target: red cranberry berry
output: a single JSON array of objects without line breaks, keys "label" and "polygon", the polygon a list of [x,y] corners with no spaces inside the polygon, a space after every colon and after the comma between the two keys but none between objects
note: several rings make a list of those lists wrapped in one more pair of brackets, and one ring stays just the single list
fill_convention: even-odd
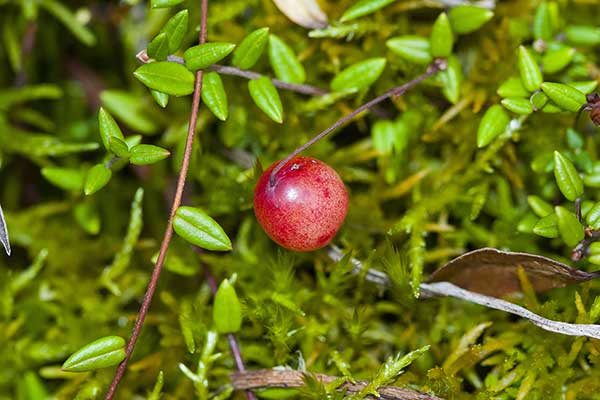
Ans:
[{"label": "red cranberry berry", "polygon": [[254,191],[254,211],[259,222],[270,238],[287,249],[298,251],[312,251],[323,247],[329,243],[337,233],[345,218],[348,208],[348,195],[343,182],[335,170],[323,162],[310,157],[295,157],[279,170],[271,181],[271,172],[278,163],[274,164],[267,169],[260,178]]}]

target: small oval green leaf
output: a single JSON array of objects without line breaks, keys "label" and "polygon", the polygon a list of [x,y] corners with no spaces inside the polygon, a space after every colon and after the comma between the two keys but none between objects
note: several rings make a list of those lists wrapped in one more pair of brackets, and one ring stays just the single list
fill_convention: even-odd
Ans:
[{"label": "small oval green leaf", "polygon": [[158,105],[163,108],[166,108],[168,104],[169,100],[169,95],[165,93],[155,90],[151,90],[151,94],[153,98]]},{"label": "small oval green leaf", "polygon": [[541,71],[536,61],[528,49],[523,46],[520,46],[518,56],[518,65],[522,82],[525,88],[531,92],[539,89],[543,79]]},{"label": "small oval green leaf", "polygon": [[575,49],[567,47],[554,50],[550,50],[543,55],[542,60],[542,66],[545,73],[552,74],[560,71],[570,64],[576,52]]},{"label": "small oval green leaf", "polygon": [[462,66],[459,61],[455,56],[451,55],[447,60],[448,64],[446,70],[442,71],[439,75],[443,85],[442,87],[442,91],[447,100],[453,104],[457,103],[460,97],[461,84],[463,80]]},{"label": "small oval green leaf", "polygon": [[300,84],[305,82],[306,77],[304,68],[297,58],[293,50],[280,38],[273,34],[269,34],[269,47],[268,51],[270,63],[274,71],[277,78],[285,82]]},{"label": "small oval green leaf", "polygon": [[573,44],[587,46],[594,46],[600,44],[600,27],[596,26],[588,25],[573,25],[565,27],[565,33],[568,41]]},{"label": "small oval green leaf", "polygon": [[110,151],[118,157],[124,158],[128,158],[130,156],[129,147],[127,143],[123,140],[120,139],[116,137],[112,137],[109,139],[109,143]]},{"label": "small oval green leaf", "polygon": [[484,115],[479,125],[477,135],[477,146],[481,148],[486,146],[490,143],[500,134],[505,130],[510,120],[509,116],[501,106],[496,104],[489,108]]},{"label": "small oval green leaf", "polygon": [[561,237],[567,246],[573,247],[584,238],[584,232],[583,227],[574,213],[561,206],[556,206],[555,210],[557,217],[558,228]]},{"label": "small oval green leaf", "polygon": [[545,82],[541,84],[542,91],[557,105],[569,111],[576,112],[585,104],[587,103],[586,97],[583,93],[571,86],[561,83]]},{"label": "small oval green leaf", "polygon": [[396,37],[386,40],[386,45],[392,52],[405,60],[419,64],[429,64],[432,60],[432,56],[430,50],[430,42],[425,38],[419,36],[409,35]]},{"label": "small oval green leaf", "polygon": [[454,40],[452,29],[446,13],[441,13],[433,24],[430,40],[430,45],[431,55],[434,57],[447,57],[451,54]]},{"label": "small oval green leaf", "polygon": [[372,58],[354,64],[343,70],[335,76],[330,85],[333,91],[341,91],[353,89],[361,89],[369,86],[377,80],[384,70],[386,63],[386,58]]},{"label": "small oval green leaf", "polygon": [[186,50],[183,57],[187,68],[193,71],[206,68],[220,61],[232,52],[235,48],[235,44],[222,42],[213,42],[194,46]]},{"label": "small oval green leaf", "polygon": [[460,34],[464,34],[472,32],[478,29],[492,18],[494,15],[493,11],[484,8],[468,5],[463,6],[452,7],[448,12],[449,21],[454,32]]},{"label": "small oval green leaf", "polygon": [[557,184],[561,192],[569,201],[574,201],[583,194],[583,183],[576,169],[572,162],[556,150],[554,153],[554,173]]},{"label": "small oval green leaf", "polygon": [[231,64],[241,69],[248,69],[254,66],[262,54],[269,38],[269,28],[260,28],[247,35],[237,47],[233,53]]},{"label": "small oval green leaf", "polygon": [[181,96],[187,95],[192,93],[194,89],[195,75],[182,65],[172,62],[162,62],[155,62],[143,65],[136,69],[134,76],[144,84],[151,89],[157,90],[170,95]]},{"label": "small oval green leaf", "polygon": [[114,137],[118,139],[124,140],[123,133],[114,119],[102,106],[99,110],[98,115],[99,129],[102,142],[105,148],[108,150],[110,149],[110,138]]},{"label": "small oval green leaf", "polygon": [[497,90],[497,94],[502,97],[507,98],[525,97],[529,97],[530,93],[525,88],[522,83],[520,77],[510,77],[500,85],[500,86]]},{"label": "small oval green leaf", "polygon": [[118,336],[107,336],[96,340],[86,345],[73,354],[66,360],[62,366],[63,370],[71,372],[80,372],[94,370],[108,367],[119,364],[125,357],[125,340]]},{"label": "small oval green leaf", "polygon": [[534,15],[533,26],[533,30],[534,38],[540,40],[547,40],[551,39],[552,35],[552,25],[551,18],[548,5],[543,1],[537,8]]},{"label": "small oval green leaf", "polygon": [[553,213],[554,211],[552,205],[538,196],[532,195],[527,198],[529,205],[533,211],[538,217],[542,218]]},{"label": "small oval green leaf", "polygon": [[218,223],[202,210],[197,208],[182,206],[177,209],[174,221],[174,229],[177,234],[189,242],[197,246],[208,250],[225,251],[231,250],[232,246],[229,238]]},{"label": "small oval green leaf", "polygon": [[234,288],[226,278],[220,285],[215,296],[213,308],[213,321],[217,332],[222,334],[235,333],[240,330],[242,321],[242,315],[240,303]]},{"label": "small oval green leaf", "polygon": [[598,81],[594,80],[589,81],[569,82],[568,85],[576,89],[585,94],[587,94],[591,93],[596,89],[598,85]]},{"label": "small oval green leaf", "polygon": [[146,165],[153,164],[162,160],[166,158],[170,155],[169,151],[163,148],[154,145],[144,144],[140,144],[131,148],[130,153],[130,162],[135,165]]},{"label": "small oval green leaf", "polygon": [[263,76],[259,78],[251,80],[248,83],[249,92],[254,102],[269,118],[278,123],[282,123],[283,119],[283,107],[277,90],[269,78]]},{"label": "small oval green leaf", "polygon": [[54,185],[62,189],[75,192],[79,192],[83,188],[84,177],[83,173],[77,169],[54,167],[46,167],[41,169],[41,173],[44,178]]},{"label": "small oval green leaf", "polygon": [[533,229],[533,233],[546,238],[555,238],[559,237],[558,220],[557,215],[554,213],[540,219],[535,225]]},{"label": "small oval green leaf", "polygon": [[358,18],[372,13],[394,2],[396,0],[359,0],[358,2],[349,8],[345,11],[340,19],[341,22],[344,22]]},{"label": "small oval green leaf", "polygon": [[218,73],[214,72],[209,72],[204,75],[201,95],[203,103],[209,108],[218,119],[225,121],[228,116],[228,102],[226,93],[221,79]]},{"label": "small oval green leaf", "polygon": [[169,47],[169,53],[173,53],[177,51],[181,45],[186,34],[188,30],[189,17],[189,13],[187,9],[177,12],[173,17],[171,17],[160,31],[159,33],[166,33],[168,37]]},{"label": "small oval green leaf", "polygon": [[507,98],[502,100],[501,99],[501,104],[507,109],[517,114],[524,115],[531,114],[533,111],[533,107],[529,99],[521,98]]},{"label": "small oval green leaf", "polygon": [[156,60],[162,61],[166,59],[169,54],[169,41],[168,36],[166,32],[162,32],[157,35],[147,46],[147,52],[148,56]]},{"label": "small oval green leaf", "polygon": [[98,191],[104,187],[110,180],[112,176],[112,171],[103,164],[97,164],[89,170],[85,181],[84,190],[84,195],[90,195]]},{"label": "small oval green leaf", "polygon": [[586,221],[588,226],[593,229],[596,230],[600,229],[600,202],[596,203],[595,203],[586,216]]}]

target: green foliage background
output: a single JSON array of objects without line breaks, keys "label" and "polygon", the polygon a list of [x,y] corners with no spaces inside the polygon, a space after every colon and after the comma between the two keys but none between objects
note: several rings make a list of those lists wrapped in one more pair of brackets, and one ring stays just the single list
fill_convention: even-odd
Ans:
[{"label": "green foliage background", "polygon": [[[243,78],[222,75],[229,102],[229,119],[222,123],[202,106],[184,204],[202,208],[220,224],[233,241],[233,251],[225,253],[196,252],[175,236],[153,305],[120,391],[120,398],[146,397],[163,370],[165,398],[227,398],[231,392],[228,375],[235,369],[224,335],[211,348],[212,300],[202,269],[208,264],[219,281],[230,276],[242,303],[243,325],[237,334],[248,368],[290,367],[369,380],[389,356],[432,346],[392,382],[448,398],[513,399],[598,398],[600,375],[600,342],[548,333],[523,320],[453,299],[416,300],[413,294],[423,276],[466,250],[488,246],[547,255],[565,262],[570,254],[569,238],[543,238],[530,233],[538,218],[529,208],[528,195],[575,210],[562,196],[552,173],[552,153],[557,150],[568,154],[584,177],[585,195],[590,207],[598,199],[597,128],[581,123],[578,136],[566,138],[576,113],[533,113],[519,126],[478,150],[477,129],[485,108],[501,101],[495,90],[509,77],[518,76],[517,49],[522,44],[532,48],[537,1],[497,1],[493,19],[476,32],[456,37],[455,61],[464,75],[457,98],[442,92],[443,80],[432,79],[323,140],[307,152],[336,168],[350,190],[350,212],[342,230],[333,242],[393,277],[395,287],[386,291],[352,274],[348,259],[334,264],[324,251],[302,254],[284,251],[267,238],[251,213],[256,158],[267,167],[365,101],[423,72],[424,66],[393,54],[384,43],[392,37],[411,34],[428,38],[434,21],[446,5],[441,1],[395,1],[383,10],[323,31],[309,31],[292,23],[269,0],[209,0],[208,40],[238,43],[250,32],[264,26],[291,46],[305,68],[308,84],[323,88],[346,66],[374,57],[386,57],[386,68],[375,84],[331,101],[281,90],[284,124],[275,124],[252,103]],[[0,19],[3,41],[0,51],[0,199],[10,232],[13,256],[0,256],[0,399],[102,398],[115,368],[85,373],[61,372],[62,361],[84,344],[104,335],[129,336],[163,233],[182,153],[190,109],[190,97],[172,98],[163,110],[131,73],[140,65],[135,57],[178,9],[189,8],[190,28],[180,49],[196,44],[200,5],[188,0],[172,9],[153,10],[142,1],[100,2],[0,0]],[[117,165],[106,188],[86,197],[80,188],[87,170],[104,159],[96,115],[101,104],[114,115],[126,137],[142,134],[142,142],[170,149],[171,158],[149,166]],[[589,310],[600,290],[600,283],[592,283],[511,299],[546,317],[569,322],[594,322]],[[598,45],[573,44],[577,52],[569,66],[545,78],[556,82],[599,81]],[[599,1],[559,1],[555,36],[560,43],[570,25],[599,25]],[[329,18],[335,22],[354,1],[321,2]],[[72,174],[65,185],[48,178],[48,168],[69,168]],[[205,382],[188,379],[200,361],[207,361]],[[313,386],[295,397],[322,398],[324,389]],[[252,69],[272,76],[266,53]],[[576,267],[594,270],[586,259]]]}]

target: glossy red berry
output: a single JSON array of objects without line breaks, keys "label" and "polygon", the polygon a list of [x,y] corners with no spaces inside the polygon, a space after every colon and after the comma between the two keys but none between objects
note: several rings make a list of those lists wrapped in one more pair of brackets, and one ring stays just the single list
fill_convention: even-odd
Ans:
[{"label": "glossy red berry", "polygon": [[269,167],[260,178],[254,191],[254,209],[256,217],[265,231],[275,242],[288,249],[298,251],[311,251],[321,248],[329,243],[337,233],[345,218],[348,208],[348,195],[343,182],[335,170],[323,162],[310,157],[295,157],[277,172],[271,185],[270,175],[277,162]]}]

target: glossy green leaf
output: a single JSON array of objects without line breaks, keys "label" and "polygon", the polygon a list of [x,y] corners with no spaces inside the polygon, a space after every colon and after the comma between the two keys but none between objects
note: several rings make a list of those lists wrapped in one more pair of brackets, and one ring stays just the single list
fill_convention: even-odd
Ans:
[{"label": "glossy green leaf", "polygon": [[161,61],[165,60],[170,53],[169,46],[169,40],[168,36],[166,32],[162,32],[157,35],[147,46],[147,52],[148,56],[156,60]]},{"label": "glossy green leaf", "polygon": [[529,99],[521,98],[506,98],[501,100],[501,104],[507,109],[517,114],[524,115],[531,114],[533,111],[533,107]]},{"label": "glossy green leaf", "polygon": [[62,366],[63,370],[71,372],[78,372],[89,371],[113,366],[119,364],[125,357],[125,341],[122,337],[116,336],[107,336],[98,339],[84,346],[67,359]]},{"label": "glossy green leaf", "polygon": [[234,288],[226,278],[221,283],[215,295],[213,309],[213,321],[217,332],[223,334],[238,332],[241,328],[242,318],[241,306]]},{"label": "glossy green leaf", "polygon": [[555,238],[559,237],[558,219],[556,214],[554,213],[540,219],[535,225],[533,229],[533,233],[540,236],[547,238]]},{"label": "glossy green leaf", "polygon": [[241,69],[248,69],[254,66],[262,54],[269,39],[269,28],[260,28],[247,35],[237,47],[233,53],[231,64]]},{"label": "glossy green leaf", "polygon": [[157,123],[144,99],[139,96],[125,91],[117,90],[105,90],[99,95],[103,106],[120,121],[136,131],[146,134],[153,134],[158,128]]},{"label": "glossy green leaf", "polygon": [[464,34],[472,32],[478,29],[491,19],[494,15],[493,11],[484,8],[468,5],[462,6],[452,7],[448,12],[449,21],[454,32],[460,34]]},{"label": "glossy green leaf", "polygon": [[551,82],[544,82],[541,86],[543,92],[555,103],[559,106],[569,111],[576,112],[585,104],[587,103],[586,97],[583,93],[569,85]]},{"label": "glossy green leaf", "polygon": [[177,12],[173,17],[171,17],[160,31],[159,33],[166,33],[168,38],[169,45],[168,47],[171,54],[177,51],[181,45],[186,34],[188,30],[189,17],[189,13],[187,9]]},{"label": "glossy green leaf", "polygon": [[548,103],[549,99],[547,95],[545,93],[541,92],[537,92],[531,96],[530,101],[535,110],[540,110]]},{"label": "glossy green leaf", "polygon": [[557,217],[558,228],[561,237],[567,246],[573,247],[584,238],[584,232],[583,227],[574,213],[561,206],[556,206],[555,210]]},{"label": "glossy green leaf", "polygon": [[463,77],[462,66],[460,62],[455,56],[452,55],[447,59],[448,63],[446,70],[441,72],[439,75],[442,82],[442,91],[447,100],[453,104],[457,103],[460,97],[461,83],[462,85]]},{"label": "glossy green leaf", "polygon": [[5,52],[11,65],[13,72],[17,72],[21,70],[23,60],[20,42],[20,38],[18,36],[18,30],[16,26],[16,21],[7,18],[3,22],[2,36]]},{"label": "glossy green leaf", "polygon": [[340,91],[352,89],[361,89],[369,86],[379,78],[385,68],[386,62],[386,58],[372,58],[354,64],[343,70],[335,76],[330,85],[333,91]]},{"label": "glossy green leaf", "polygon": [[554,50],[550,50],[543,55],[542,60],[542,66],[545,73],[552,74],[560,71],[570,64],[575,54],[575,49],[567,47]]},{"label": "glossy green leaf", "polygon": [[555,103],[551,101],[550,101],[542,107],[542,112],[547,113],[559,113],[565,111]]},{"label": "glossy green leaf", "polygon": [[409,35],[396,37],[386,40],[386,45],[392,52],[405,60],[419,64],[429,64],[433,58],[430,49],[430,42],[425,38],[419,36]]},{"label": "glossy green leaf", "polygon": [[269,44],[268,53],[271,66],[274,71],[277,78],[285,82],[292,83],[301,84],[305,82],[306,76],[304,68],[297,58],[293,50],[280,38],[273,34],[269,34]]},{"label": "glossy green leaf", "polygon": [[102,107],[99,109],[98,116],[99,130],[103,145],[108,151],[110,148],[110,138],[114,137],[118,139],[125,140],[122,132],[118,125],[110,113]]},{"label": "glossy green leaf", "polygon": [[129,147],[126,141],[115,137],[111,137],[109,141],[109,146],[112,153],[118,157],[124,158],[128,158],[130,156]]},{"label": "glossy green leaf", "polygon": [[544,217],[553,213],[554,211],[553,206],[538,196],[534,195],[530,195],[527,199],[529,205],[535,214],[539,217]]},{"label": "glossy green leaf", "polygon": [[551,20],[550,11],[547,3],[543,2],[542,1],[536,9],[534,16],[533,23],[533,29],[534,39],[547,40],[551,39],[552,35],[552,24]]},{"label": "glossy green leaf", "polygon": [[84,186],[84,191],[85,195],[90,195],[97,192],[105,186],[110,180],[112,176],[112,171],[103,164],[97,164],[88,171]]},{"label": "glossy green leaf", "polygon": [[531,92],[539,89],[543,79],[541,71],[536,61],[528,49],[523,46],[520,46],[518,56],[518,65],[522,82],[525,88]]},{"label": "glossy green leaf", "polygon": [[530,95],[529,91],[524,87],[520,78],[521,77],[510,77],[505,81],[501,84],[496,93],[500,96],[506,98],[529,97]]},{"label": "glossy green leaf", "polygon": [[432,31],[430,37],[430,52],[433,57],[447,57],[451,54],[454,40],[452,29],[446,13],[441,13],[433,24]]},{"label": "glossy green leaf", "polygon": [[372,13],[383,8],[397,0],[360,0],[345,11],[340,19],[341,22],[346,22]]},{"label": "glossy green leaf", "polygon": [[155,90],[151,90],[151,94],[153,98],[158,105],[163,108],[166,108],[168,104],[169,100],[169,95],[165,93]]},{"label": "glossy green leaf", "polygon": [[531,213],[527,213],[519,222],[517,225],[517,231],[521,233],[531,234],[535,232],[533,232],[534,227],[538,221],[538,217],[535,214]]},{"label": "glossy green leaf", "polygon": [[477,145],[479,148],[487,146],[490,143],[500,134],[504,132],[510,120],[509,116],[500,105],[492,105],[485,113],[479,125],[477,135]]},{"label": "glossy green leaf", "polygon": [[598,81],[594,80],[589,81],[569,82],[568,85],[576,89],[585,94],[587,94],[591,93],[596,89],[598,85]]},{"label": "glossy green leaf", "polygon": [[600,202],[596,202],[587,214],[586,217],[586,221],[588,226],[592,229],[596,230],[600,229]]},{"label": "glossy green leaf", "polygon": [[170,95],[181,96],[191,94],[194,89],[195,75],[182,65],[172,62],[164,62],[160,61],[142,65],[134,71],[134,76],[145,85],[151,89],[157,90]]},{"label": "glossy green leaf", "polygon": [[595,46],[600,44],[600,27],[596,26],[588,25],[570,25],[565,28],[565,32],[567,40],[571,43],[578,45],[587,46]]},{"label": "glossy green leaf", "polygon": [[220,42],[212,42],[191,47],[184,52],[184,59],[187,68],[193,71],[206,68],[218,62],[227,56],[234,50],[236,44]]},{"label": "glossy green leaf", "polygon": [[135,165],[146,165],[153,164],[169,157],[170,153],[169,151],[163,148],[154,145],[144,144],[140,144],[135,146],[130,149],[130,162]]},{"label": "glossy green leaf", "polygon": [[181,3],[185,1],[186,0],[151,0],[151,8],[155,9],[160,8],[165,8],[172,7]]},{"label": "glossy green leaf", "polygon": [[248,83],[249,92],[254,102],[269,118],[278,123],[283,123],[283,107],[277,90],[269,78],[263,76],[257,79],[250,80]]},{"label": "glossy green leaf", "polygon": [[231,241],[219,224],[202,210],[198,208],[183,206],[178,208],[174,221],[174,229],[176,233],[187,241],[197,246],[208,250],[221,251],[227,251],[232,249]]},{"label": "glossy green leaf", "polygon": [[203,76],[202,99],[203,103],[209,108],[218,119],[225,121],[228,116],[228,105],[227,96],[221,79],[218,73],[214,72],[208,72]]},{"label": "glossy green leaf", "polygon": [[79,22],[77,18],[62,2],[53,0],[45,0],[38,3],[56,18],[80,41],[88,46],[93,46],[96,42],[96,38],[91,30],[90,30]]},{"label": "glossy green leaf", "polygon": [[77,192],[82,189],[84,180],[84,174],[78,169],[54,167],[46,167],[41,169],[41,173],[44,178],[54,185],[62,189],[70,191]]},{"label": "glossy green leaf", "polygon": [[572,162],[556,150],[554,153],[554,173],[557,184],[564,197],[571,201],[575,200],[583,194],[583,183],[576,169]]}]

